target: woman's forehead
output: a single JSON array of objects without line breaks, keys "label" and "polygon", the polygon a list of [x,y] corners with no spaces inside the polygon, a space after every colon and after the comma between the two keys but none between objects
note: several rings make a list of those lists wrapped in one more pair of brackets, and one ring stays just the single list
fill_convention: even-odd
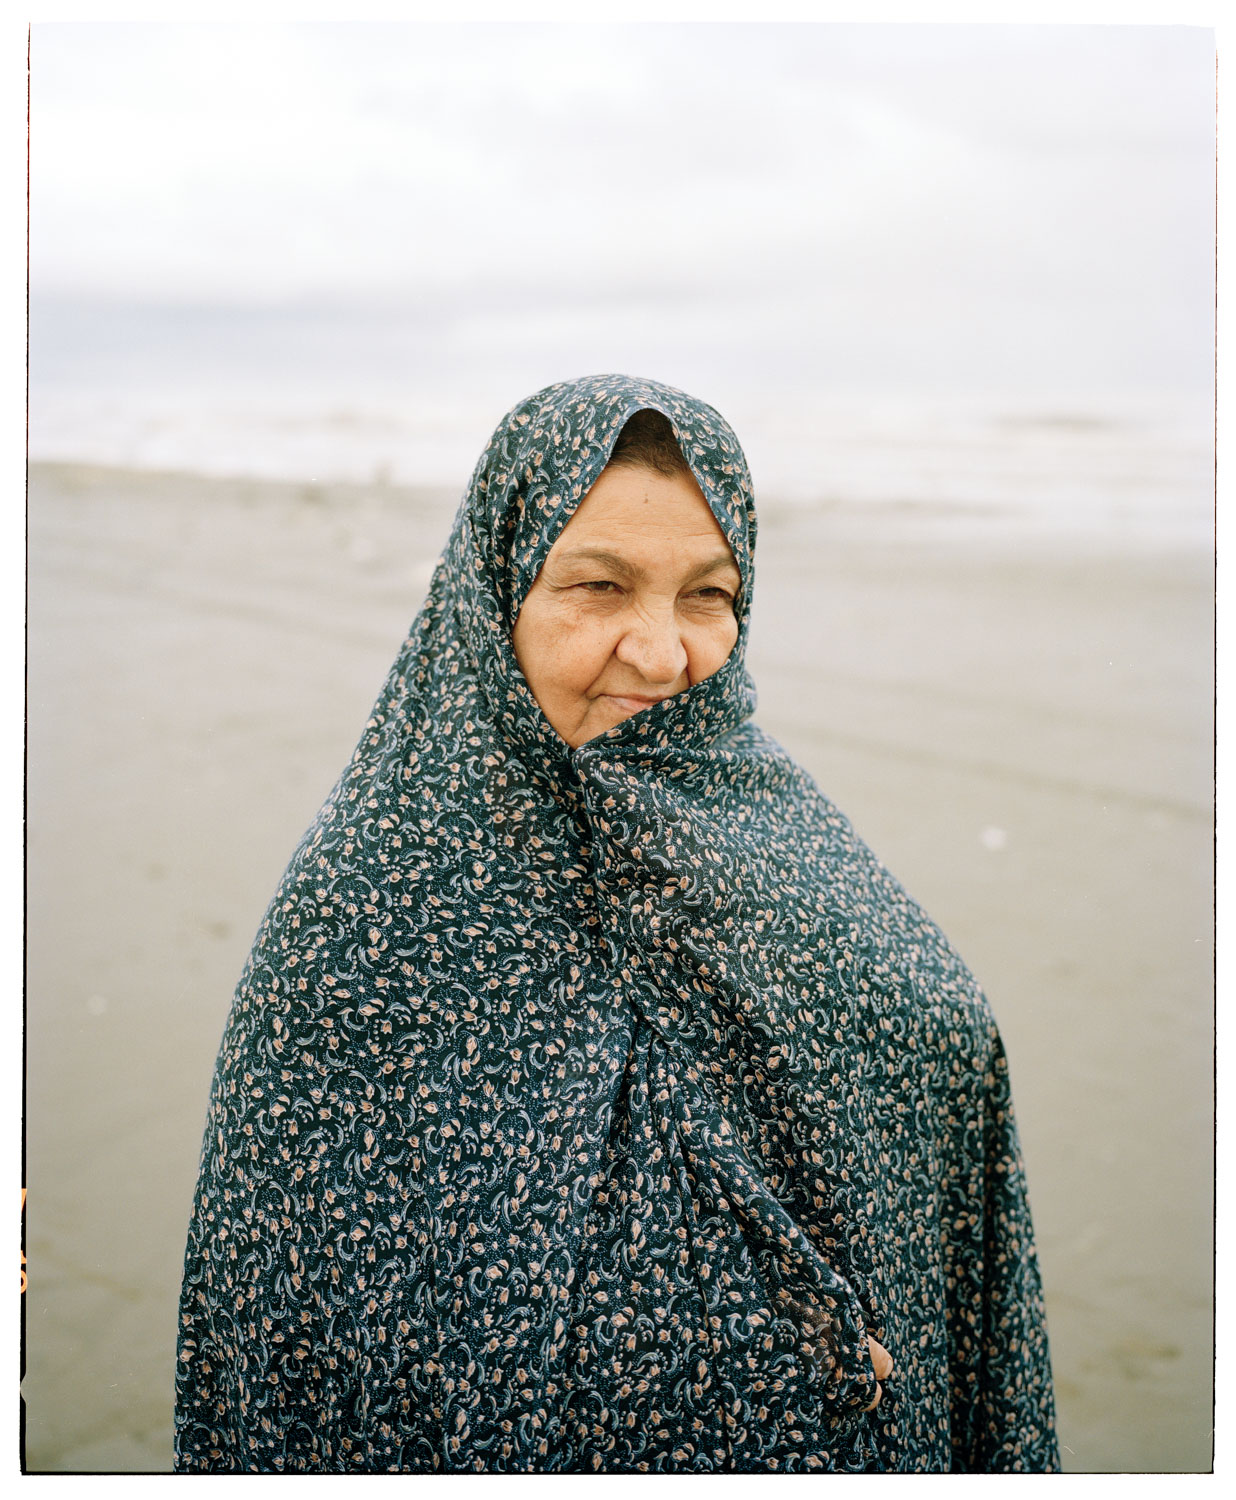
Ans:
[{"label": "woman's forehead", "polygon": [[608,465],[563,527],[547,557],[556,564],[593,559],[641,571],[662,558],[690,571],[720,567],[736,568],[732,547],[693,477],[681,473],[669,476],[635,465]]}]

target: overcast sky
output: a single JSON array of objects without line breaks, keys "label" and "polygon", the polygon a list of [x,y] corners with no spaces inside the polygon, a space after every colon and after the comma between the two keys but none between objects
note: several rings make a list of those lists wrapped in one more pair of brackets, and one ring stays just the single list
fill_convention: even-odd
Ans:
[{"label": "overcast sky", "polygon": [[170,26],[37,24],[32,39],[32,294],[44,303],[112,302],[349,320],[375,348],[383,326],[419,329],[426,358],[572,372],[618,366],[661,372],[671,346],[753,378],[912,389],[923,380],[960,389],[1199,390],[1211,379],[1214,66],[1211,33],[1195,28],[762,25]]}]

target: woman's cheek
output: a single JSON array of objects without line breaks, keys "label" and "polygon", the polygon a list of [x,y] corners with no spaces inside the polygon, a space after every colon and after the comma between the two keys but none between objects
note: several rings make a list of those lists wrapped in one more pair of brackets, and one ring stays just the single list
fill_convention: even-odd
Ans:
[{"label": "woman's cheek", "polygon": [[610,623],[593,619],[577,620],[565,628],[558,645],[563,667],[562,675],[578,691],[583,691],[594,683],[612,653],[617,637],[617,632]]},{"label": "woman's cheek", "polygon": [[688,646],[688,654],[691,662],[690,677],[693,682],[701,681],[717,672],[727,661],[737,641],[738,631],[737,621],[731,616],[727,619],[718,619],[703,623],[694,636],[692,644]]}]

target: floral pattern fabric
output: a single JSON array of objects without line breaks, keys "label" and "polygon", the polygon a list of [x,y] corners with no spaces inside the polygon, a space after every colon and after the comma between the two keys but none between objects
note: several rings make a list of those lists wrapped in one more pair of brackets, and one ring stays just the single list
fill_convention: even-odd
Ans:
[{"label": "floral pattern fabric", "polygon": [[[988,1005],[948,943],[799,767],[750,721],[755,695],[744,664],[756,523],[747,465],[730,427],[709,406],[657,384],[612,375],[548,387],[505,417],[475,469],[442,561],[348,766],[293,857],[258,932],[226,1025],[211,1097],[182,1289],[177,1390],[177,1467],[190,1471],[728,1472],[1043,1470],[1057,1466],[1045,1324],[1004,1055]],[[623,423],[644,407],[666,414],[742,573],[737,647],[717,674],[573,750],[547,724],[515,664],[510,629],[551,545],[601,471]],[[896,1366],[876,1410],[868,1333],[888,1347]]]}]

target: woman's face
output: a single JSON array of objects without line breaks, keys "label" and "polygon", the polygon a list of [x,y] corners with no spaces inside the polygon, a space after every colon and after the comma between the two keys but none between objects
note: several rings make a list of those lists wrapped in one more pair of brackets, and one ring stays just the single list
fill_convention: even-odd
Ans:
[{"label": "woman's face", "polygon": [[738,637],[734,607],[742,579],[728,544],[694,479],[687,475],[665,476],[643,467],[617,466],[605,469],[557,539],[523,603],[513,633],[513,645],[523,676],[551,726],[575,748],[656,702],[712,675],[725,663]]}]

